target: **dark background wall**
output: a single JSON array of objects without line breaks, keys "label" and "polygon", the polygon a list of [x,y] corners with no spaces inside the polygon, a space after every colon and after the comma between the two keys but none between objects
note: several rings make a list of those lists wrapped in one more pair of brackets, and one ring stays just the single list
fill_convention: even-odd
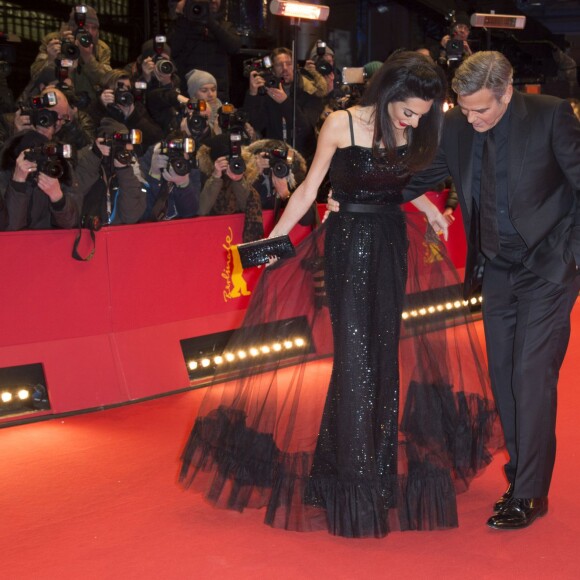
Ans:
[{"label": "dark background wall", "polygon": [[[360,66],[372,60],[384,60],[393,50],[401,47],[414,48],[421,46],[437,47],[440,38],[447,32],[448,22],[446,18],[453,10],[472,12],[491,12],[510,14],[525,14],[528,19],[525,31],[492,31],[489,36],[481,29],[472,30],[473,43],[478,47],[502,50],[513,59],[517,69],[521,64],[533,72],[553,72],[552,54],[556,48],[564,49],[576,62],[580,62],[580,2],[576,0],[348,0],[324,0],[330,7],[330,17],[326,23],[302,23],[298,26],[292,26],[289,19],[270,15],[268,0],[222,0],[227,4],[229,19],[237,25],[244,39],[244,48],[241,55],[232,61],[235,79],[241,68],[241,61],[251,55],[260,54],[276,46],[291,46],[294,40],[298,58],[304,58],[317,38],[324,39],[335,48],[338,66]],[[19,37],[20,41],[14,44],[15,62],[11,63],[9,85],[17,96],[27,82],[29,65],[35,58],[41,40],[45,33],[58,29],[67,18],[75,1],[39,0],[0,1],[0,31]],[[91,0],[90,4],[96,8],[101,22],[102,38],[112,47],[114,64],[123,64],[135,58],[143,41],[167,30],[169,24],[167,0]],[[237,88],[243,93],[243,82],[238,78]],[[0,44],[6,44],[6,35]]]}]

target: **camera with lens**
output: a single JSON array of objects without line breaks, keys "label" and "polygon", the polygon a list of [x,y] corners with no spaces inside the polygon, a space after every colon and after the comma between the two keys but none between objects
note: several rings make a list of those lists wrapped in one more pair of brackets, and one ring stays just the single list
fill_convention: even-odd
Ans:
[{"label": "camera with lens", "polygon": [[143,103],[145,102],[145,97],[147,89],[147,83],[143,81],[135,81],[132,93],[135,101]]},{"label": "camera with lens", "polygon": [[328,61],[324,59],[326,52],[326,44],[323,40],[318,40],[316,44],[316,51],[315,68],[321,75],[326,76],[330,75],[333,71],[333,67]]},{"label": "camera with lens", "polygon": [[60,50],[61,58],[66,59],[74,60],[78,60],[80,56],[80,51],[78,47],[75,43],[70,41],[65,38],[61,38],[61,48]]},{"label": "camera with lens", "polygon": [[87,229],[91,231],[99,231],[102,227],[102,221],[100,217],[95,215],[83,215],[81,218],[81,227]]},{"label": "camera with lens", "polygon": [[287,178],[291,170],[294,158],[293,151],[285,147],[276,147],[265,153],[265,157],[270,160],[270,169],[274,176],[278,178]]},{"label": "camera with lens", "polygon": [[91,34],[84,28],[86,23],[87,13],[87,6],[83,4],[75,6],[74,11],[74,19],[76,26],[75,37],[79,42],[80,45],[86,48],[95,43]]},{"label": "camera with lens", "polygon": [[126,166],[132,163],[133,157],[132,148],[127,148],[128,144],[132,145],[140,144],[142,141],[142,134],[140,130],[136,129],[132,129],[129,133],[118,133],[106,134],[102,136],[104,140],[104,144],[111,148],[111,157],[122,165]]},{"label": "camera with lens", "polygon": [[245,131],[245,126],[248,121],[247,113],[241,109],[236,110],[232,104],[224,103],[218,110],[218,126],[224,131],[240,132]]},{"label": "camera with lens", "polygon": [[48,128],[56,125],[58,121],[58,113],[49,109],[57,104],[57,97],[55,92],[49,92],[43,95],[30,97],[27,104],[20,107],[21,115],[30,117],[31,124],[36,127]]},{"label": "camera with lens", "polygon": [[199,135],[204,132],[207,127],[207,119],[201,113],[207,111],[207,104],[205,100],[197,99],[190,99],[181,105],[181,112],[182,118],[187,116],[187,122],[189,130],[192,135]]},{"label": "camera with lens", "polygon": [[187,0],[183,9],[183,16],[187,19],[194,22],[206,23],[209,17],[209,0]]},{"label": "camera with lens", "polygon": [[70,73],[74,64],[73,59],[64,58],[61,53],[60,57],[55,60],[55,71],[56,75],[59,85],[65,81],[70,78]]},{"label": "camera with lens", "polygon": [[168,165],[167,169],[172,168],[177,175],[184,176],[188,174],[194,166],[193,159],[186,159],[184,154],[193,154],[195,147],[195,143],[193,139],[189,138],[177,138],[160,142],[160,153],[168,157]]},{"label": "camera with lens", "polygon": [[153,47],[156,54],[153,58],[156,70],[159,74],[170,75],[174,73],[176,69],[174,63],[163,55],[164,47],[166,43],[166,37],[161,35],[154,38]]},{"label": "camera with lens", "polygon": [[445,54],[447,63],[456,62],[462,60],[464,51],[463,40],[453,39],[448,40],[445,46]]},{"label": "camera with lens", "polygon": [[59,180],[64,175],[65,171],[64,160],[72,158],[73,152],[72,145],[51,142],[33,147],[25,152],[25,159],[37,162],[37,173],[43,173],[48,176]]},{"label": "camera with lens", "polygon": [[246,168],[245,162],[242,156],[242,137],[240,133],[234,132],[229,134],[229,148],[228,163],[230,171],[235,175],[239,175],[243,174]]},{"label": "camera with lens", "polygon": [[117,86],[114,91],[114,104],[125,107],[133,105],[135,102],[135,98],[131,90],[127,89],[124,83],[121,81],[117,83]]},{"label": "camera with lens", "polygon": [[251,73],[253,71],[263,78],[265,82],[264,86],[260,86],[258,89],[258,95],[266,95],[266,88],[278,88],[281,82],[281,79],[275,75],[272,69],[272,63],[270,57],[266,56],[260,59],[248,59],[243,62],[243,75],[249,78]]}]

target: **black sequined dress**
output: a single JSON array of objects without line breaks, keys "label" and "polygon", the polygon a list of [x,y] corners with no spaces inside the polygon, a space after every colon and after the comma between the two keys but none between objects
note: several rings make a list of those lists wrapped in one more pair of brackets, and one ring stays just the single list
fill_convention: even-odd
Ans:
[{"label": "black sequined dress", "polygon": [[[427,530],[457,527],[456,493],[464,490],[474,475],[487,464],[501,440],[496,411],[490,399],[483,360],[468,308],[454,308],[460,298],[460,280],[422,214],[405,214],[401,209],[401,192],[408,178],[404,171],[404,148],[399,151],[399,161],[389,164],[375,162],[371,150],[355,145],[337,150],[330,167],[333,195],[342,207],[297,248],[297,256],[266,269],[256,289],[244,323],[227,348],[233,351],[243,345],[264,343],[272,323],[300,318],[308,322],[311,348],[299,357],[266,362],[249,376],[209,387],[183,455],[181,481],[203,491],[213,504],[227,508],[266,507],[265,522],[271,525],[300,531],[322,529],[346,537],[382,537],[392,530]],[[404,309],[408,309],[407,323],[401,324]],[[455,317],[443,316],[452,309]]]}]

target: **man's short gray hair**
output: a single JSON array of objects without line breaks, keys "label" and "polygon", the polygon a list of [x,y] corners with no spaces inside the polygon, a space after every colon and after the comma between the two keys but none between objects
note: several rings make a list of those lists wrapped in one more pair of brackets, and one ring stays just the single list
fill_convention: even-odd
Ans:
[{"label": "man's short gray hair", "polygon": [[495,51],[481,51],[469,56],[457,69],[451,84],[455,93],[460,96],[468,96],[482,89],[490,89],[498,101],[504,95],[508,87],[513,81],[513,69],[509,61],[502,53]]}]

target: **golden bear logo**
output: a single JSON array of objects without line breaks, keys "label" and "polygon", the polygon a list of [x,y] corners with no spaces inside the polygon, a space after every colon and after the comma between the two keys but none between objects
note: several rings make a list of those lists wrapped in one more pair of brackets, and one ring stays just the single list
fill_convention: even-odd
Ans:
[{"label": "golden bear logo", "polygon": [[233,243],[233,231],[228,227],[229,233],[226,237],[226,240],[222,247],[226,250],[227,256],[226,265],[221,275],[226,281],[226,286],[223,293],[224,302],[234,298],[238,298],[242,296],[247,296],[251,294],[247,287],[247,283],[243,277],[243,269],[237,247]]}]

